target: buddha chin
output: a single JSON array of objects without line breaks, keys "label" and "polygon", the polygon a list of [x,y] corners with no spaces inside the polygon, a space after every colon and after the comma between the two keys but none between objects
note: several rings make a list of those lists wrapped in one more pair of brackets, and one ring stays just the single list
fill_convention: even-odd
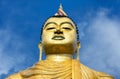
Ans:
[{"label": "buddha chin", "polygon": [[65,43],[66,42],[62,43],[62,41],[60,41],[56,40],[59,42],[55,42],[55,40],[53,44],[53,42],[48,44],[42,44],[44,45],[43,48],[44,52],[47,54],[72,54],[73,55],[76,49],[74,48],[76,48],[76,44],[74,44],[71,42],[67,43],[69,42]]}]

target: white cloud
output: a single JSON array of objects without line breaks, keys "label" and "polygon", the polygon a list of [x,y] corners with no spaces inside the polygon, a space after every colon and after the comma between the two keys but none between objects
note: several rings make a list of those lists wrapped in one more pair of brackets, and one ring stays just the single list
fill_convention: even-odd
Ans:
[{"label": "white cloud", "polygon": [[[82,43],[81,56],[82,54],[81,59],[81,61],[86,64],[90,67],[100,71],[106,72],[113,75],[117,75],[120,74],[120,60],[119,62],[120,58],[120,20],[117,19],[119,18],[110,18],[107,16],[108,12],[109,11],[102,10],[98,12],[97,13],[96,17],[90,19],[89,22],[90,20],[88,27],[83,28],[86,30],[83,31],[84,35],[81,39]],[[79,27],[81,27],[80,25]]]},{"label": "white cloud", "polygon": [[22,51],[22,46],[24,46],[22,39],[8,28],[2,28],[4,29],[0,29],[0,75],[4,74],[8,74],[9,72],[9,70],[14,69],[16,69],[14,67],[18,64],[25,60],[25,55],[23,54],[20,55],[21,52],[22,54],[21,49]]}]

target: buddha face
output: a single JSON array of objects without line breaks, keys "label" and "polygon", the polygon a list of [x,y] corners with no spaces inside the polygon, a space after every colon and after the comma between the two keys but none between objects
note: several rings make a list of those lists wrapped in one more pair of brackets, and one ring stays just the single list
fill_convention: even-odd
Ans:
[{"label": "buddha face", "polygon": [[48,19],[45,23],[43,29],[42,38],[42,42],[43,48],[46,54],[72,54],[76,51],[77,43],[77,39],[76,28],[74,24],[69,18],[65,17],[52,17]]}]

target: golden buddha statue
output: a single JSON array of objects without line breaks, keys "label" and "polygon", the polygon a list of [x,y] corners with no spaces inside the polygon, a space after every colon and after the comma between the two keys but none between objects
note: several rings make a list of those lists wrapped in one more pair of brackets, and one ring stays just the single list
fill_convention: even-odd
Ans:
[{"label": "golden buddha statue", "polygon": [[[42,40],[40,44],[39,43],[40,53],[40,62],[39,60],[34,66],[23,71],[21,71],[17,73],[12,75],[5,79],[114,79],[113,77],[109,75],[102,72],[98,72],[89,68],[88,67],[84,65],[79,62],[79,55],[80,43],[78,39],[78,33],[77,28],[75,24],[67,15],[63,10],[61,4],[60,7],[58,11],[54,16],[49,18],[45,23],[42,29],[42,34],[41,36]],[[44,51],[46,55],[46,59],[44,60],[41,59],[42,55],[42,50]],[[73,57],[74,54],[77,54],[77,58],[75,60]]]}]

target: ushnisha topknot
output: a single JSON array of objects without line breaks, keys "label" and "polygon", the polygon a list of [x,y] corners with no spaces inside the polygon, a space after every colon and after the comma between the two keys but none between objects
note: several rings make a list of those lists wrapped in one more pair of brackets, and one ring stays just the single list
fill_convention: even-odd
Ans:
[{"label": "ushnisha topknot", "polygon": [[64,11],[61,3],[59,7],[59,8],[57,12],[57,14],[56,12],[54,16],[67,16],[67,15]]}]

